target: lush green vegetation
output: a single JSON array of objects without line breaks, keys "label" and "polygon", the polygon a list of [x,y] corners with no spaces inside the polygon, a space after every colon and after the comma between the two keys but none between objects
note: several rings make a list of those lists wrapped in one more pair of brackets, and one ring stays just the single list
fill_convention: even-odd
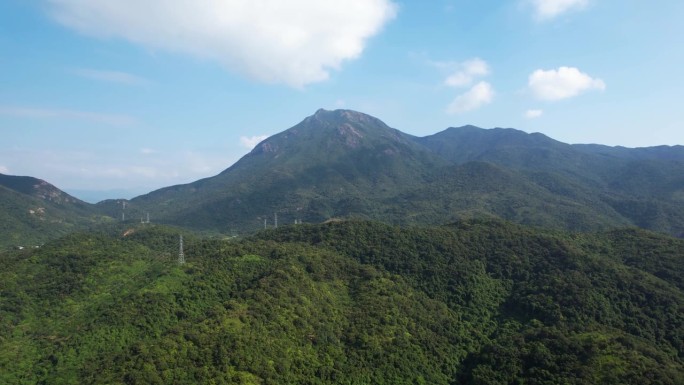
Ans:
[{"label": "lush green vegetation", "polygon": [[[676,236],[684,235],[684,149],[680,147],[656,147],[644,149],[613,148],[604,146],[575,146],[559,142],[540,134],[530,134],[511,129],[482,130],[476,127],[452,128],[428,137],[416,138],[392,129],[377,119],[356,111],[320,111],[293,127],[268,139],[234,165],[217,176],[186,185],[165,188],[132,200],[130,209],[137,218],[149,211],[160,222],[196,229],[228,232],[231,228],[244,235],[263,227],[263,219],[273,220],[273,212],[278,212],[282,223],[293,223],[295,219],[317,224],[332,218],[368,219],[403,225],[438,225],[465,218],[496,217],[522,224],[578,231],[595,231],[628,226],[636,226]],[[111,202],[102,206],[115,215]]]},{"label": "lush green vegetation", "polygon": [[0,249],[11,247],[21,247],[28,248],[40,245],[47,241],[67,234],[73,231],[86,229],[91,226],[112,221],[110,217],[99,214],[94,207],[69,196],[43,181],[28,177],[20,177],[8,176],[0,174]]},{"label": "lush green vegetation", "polygon": [[[264,220],[272,227],[277,212],[281,224],[298,222],[319,223],[338,218],[372,220],[405,226],[442,224],[469,218],[498,218],[526,225],[575,231],[597,231],[634,226],[684,238],[684,148],[666,146],[636,149],[590,145],[569,145],[544,136],[511,129],[485,130],[470,126],[450,129],[428,137],[416,138],[389,127],[376,118],[357,112],[344,110],[330,111],[321,110],[290,129],[269,138],[235,164],[218,175],[188,184],[164,188],[126,202],[126,218],[131,225],[150,214],[153,222],[173,225],[208,233],[251,234],[264,227]],[[33,246],[75,230],[80,231],[103,222],[118,220],[122,217],[122,200],[110,200],[91,205],[79,201],[40,179],[0,175],[0,247]]]},{"label": "lush green vegetation", "polygon": [[684,241],[639,230],[619,230],[590,234],[573,234],[532,229],[498,221],[469,220],[442,227],[399,228],[372,222],[349,222],[282,227],[242,240],[208,239],[184,233],[187,265],[176,265],[179,230],[158,226],[110,229],[66,236],[35,250],[9,251],[0,254],[4,267],[0,273],[0,384],[445,384],[684,384]]}]

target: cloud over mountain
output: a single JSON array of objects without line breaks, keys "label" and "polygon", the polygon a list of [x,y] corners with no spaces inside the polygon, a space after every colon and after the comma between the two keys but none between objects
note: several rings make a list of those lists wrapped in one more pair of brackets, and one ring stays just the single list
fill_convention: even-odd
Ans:
[{"label": "cloud over mountain", "polygon": [[471,85],[476,78],[488,75],[490,71],[488,63],[481,59],[475,58],[456,65],[457,70],[447,77],[445,81],[445,84],[452,87],[463,87]]},{"label": "cloud over mountain", "polygon": [[531,110],[527,110],[524,115],[526,119],[535,119],[541,117],[543,114],[543,110],[537,109],[529,109]]},{"label": "cloud over mountain", "polygon": [[250,150],[254,148],[259,143],[269,137],[267,136],[269,135],[258,135],[256,136],[250,136],[252,137],[242,136],[240,138],[240,144],[241,146]]},{"label": "cloud over mountain", "polygon": [[529,76],[528,85],[534,96],[541,100],[554,101],[574,97],[584,92],[592,90],[605,90],[606,86],[602,79],[594,78],[574,67],[566,67],[564,66],[557,69],[547,70],[536,70]]},{"label": "cloud over mountain", "polygon": [[483,81],[477,84],[465,93],[455,98],[447,108],[447,113],[452,114],[458,114],[473,110],[490,103],[494,100],[495,93],[490,83]]},{"label": "cloud over mountain", "polygon": [[326,80],[330,70],[339,69],[343,62],[360,57],[368,39],[377,34],[386,23],[395,16],[397,6],[389,0],[350,0],[343,2],[331,0],[264,0],[256,1],[234,0],[149,0],[142,2],[134,0],[119,0],[115,2],[84,0],[49,0],[52,16],[62,24],[85,34],[102,38],[119,38],[150,48],[191,55],[217,61],[230,69],[267,83],[282,83],[295,87]]}]

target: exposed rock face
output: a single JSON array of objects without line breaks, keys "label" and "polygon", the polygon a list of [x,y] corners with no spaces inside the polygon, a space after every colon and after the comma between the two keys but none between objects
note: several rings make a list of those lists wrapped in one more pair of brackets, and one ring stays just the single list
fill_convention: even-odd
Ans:
[{"label": "exposed rock face", "polygon": [[352,148],[357,148],[360,144],[360,140],[364,137],[359,131],[350,124],[346,123],[339,126],[338,129],[338,134],[342,137],[345,142],[346,146]]},{"label": "exposed rock face", "polygon": [[39,183],[33,185],[34,191],[33,196],[49,201],[59,204],[72,203],[76,203],[78,200],[72,197],[58,189],[54,186],[47,182],[43,180],[39,180]]},{"label": "exposed rock face", "polygon": [[83,202],[62,191],[53,185],[44,180],[32,177],[6,175],[0,174],[0,185],[20,193],[25,194],[40,199],[61,205],[64,204],[82,204]]}]

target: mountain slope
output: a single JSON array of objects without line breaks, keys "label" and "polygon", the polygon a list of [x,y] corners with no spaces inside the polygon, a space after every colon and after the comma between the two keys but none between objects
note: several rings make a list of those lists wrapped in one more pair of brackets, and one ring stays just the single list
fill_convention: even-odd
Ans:
[{"label": "mountain slope", "polygon": [[646,195],[652,195],[667,190],[680,190],[684,187],[682,175],[684,168],[684,146],[663,146],[644,148],[611,147],[599,145],[565,144],[538,133],[529,134],[515,129],[483,129],[472,126],[456,128],[450,128],[437,134],[414,139],[446,159],[458,164],[474,161],[490,162],[510,169],[539,171],[565,174],[585,183],[590,183],[595,187],[617,192],[639,195],[644,188],[650,188]]},{"label": "mountain slope", "polygon": [[679,145],[673,146],[662,146],[635,148],[628,148],[620,146],[609,146],[594,144],[573,144],[573,148],[586,153],[599,154],[612,156],[625,159],[636,160],[654,160],[677,161],[684,161],[684,146]]},{"label": "mountain slope", "polygon": [[417,139],[415,140],[446,159],[458,164],[466,163],[472,161],[481,161],[494,163],[514,170],[541,171],[565,174],[579,180],[583,183],[599,185],[602,178],[608,173],[608,169],[620,164],[618,160],[600,153],[590,153],[579,151],[571,145],[557,141],[539,133],[529,134],[519,130],[498,128],[492,129],[483,129],[472,126],[453,127],[436,134]]},{"label": "mountain slope", "polygon": [[544,232],[499,221],[477,220],[438,227],[400,228],[366,221],[290,226],[238,241],[208,240],[185,233],[187,263],[179,267],[175,262],[179,230],[157,226],[120,227],[107,232],[73,234],[37,250],[0,253],[5,264],[0,273],[0,383],[179,384],[214,383],[267,384],[451,384],[458,383],[641,384],[680,384],[684,379],[684,259],[684,241],[636,230],[576,235]]},{"label": "mountain slope", "polygon": [[529,134],[513,129],[482,129],[472,126],[453,128],[421,139],[405,134],[368,115],[349,110],[319,111],[295,126],[262,142],[235,164],[218,175],[188,184],[164,188],[130,200],[111,200],[92,205],[79,201],[41,180],[25,177],[0,176],[0,213],[5,231],[0,238],[1,245],[39,244],[57,235],[98,222],[122,218],[122,208],[129,223],[149,216],[155,221],[213,233],[245,234],[266,227],[297,222],[320,222],[341,218],[373,219],[396,224],[440,224],[464,218],[495,217],[535,226],[584,231],[635,226],[684,237],[684,154],[681,146],[632,149],[594,145],[568,145],[539,134]]},{"label": "mountain slope", "polygon": [[376,118],[350,110],[318,111],[299,124],[262,142],[252,151],[219,175],[189,184],[165,188],[130,201],[131,218],[138,218],[149,212],[158,221],[200,230],[245,233],[274,224],[277,213],[280,223],[320,222],[335,218],[375,219],[398,224],[439,224],[466,217],[498,217],[526,224],[584,231],[627,226],[638,226],[677,235],[684,233],[684,182],[683,164],[670,160],[625,158],[581,149],[544,136],[510,129],[483,130],[472,126],[452,128],[426,138],[416,138],[389,127]]},{"label": "mountain slope", "polygon": [[264,141],[234,165],[217,176],[186,185],[170,187],[133,199],[130,207],[153,211],[156,216],[171,223],[199,228],[235,226],[256,229],[266,217],[272,220],[274,211],[280,213],[284,223],[291,223],[296,219],[317,222],[340,216],[372,217],[378,200],[394,197],[397,192],[410,187],[416,187],[429,180],[435,171],[450,164],[377,119],[361,113],[343,110],[333,111],[320,110],[299,124]]},{"label": "mountain slope", "polygon": [[626,227],[633,224],[607,203],[595,198],[592,191],[557,174],[542,173],[532,174],[508,169],[491,163],[481,162],[469,162],[464,164],[448,168],[434,181],[399,194],[398,199],[385,203],[396,213],[403,212],[406,218],[415,219],[407,222],[395,217],[393,222],[402,224],[443,223],[465,218],[479,218],[496,217],[523,224],[542,227],[565,229],[576,231],[588,231],[616,227]]},{"label": "mountain slope", "polygon": [[675,235],[684,235],[684,150],[683,146],[664,146],[633,149],[595,145],[571,145],[559,142],[540,134],[529,134],[513,129],[494,129],[486,130],[471,126],[451,128],[437,134],[415,140],[446,159],[461,164],[473,161],[483,161],[521,172],[552,193],[583,202],[590,202],[599,214],[609,212],[612,217],[616,213],[622,218],[622,222]]},{"label": "mountain slope", "polygon": [[107,220],[98,214],[94,207],[71,196],[45,181],[31,177],[4,175],[0,173],[0,246],[34,246],[72,231],[86,228],[87,226]]}]

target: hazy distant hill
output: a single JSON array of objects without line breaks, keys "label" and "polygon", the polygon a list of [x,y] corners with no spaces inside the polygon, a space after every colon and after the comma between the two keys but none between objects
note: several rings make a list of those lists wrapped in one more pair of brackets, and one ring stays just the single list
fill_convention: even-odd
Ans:
[{"label": "hazy distant hill", "polygon": [[94,207],[71,196],[45,181],[31,177],[6,175],[0,174],[0,246],[22,246],[27,247],[39,245],[48,240],[72,231],[85,228],[104,219],[98,215]]},{"label": "hazy distant hill", "polygon": [[130,207],[136,217],[148,212],[163,222],[205,230],[244,232],[274,224],[276,212],[281,224],[298,220],[317,222],[340,217],[374,219],[403,224],[438,224],[465,217],[493,216],[527,224],[577,230],[592,230],[612,227],[637,226],[677,235],[684,232],[684,163],[677,161],[677,149],[635,149],[640,155],[629,156],[610,154],[609,147],[568,145],[539,134],[529,134],[513,129],[482,129],[471,126],[452,128],[424,138],[413,137],[391,128],[376,118],[350,110],[319,111],[299,124],[262,142],[251,152],[219,175],[189,184],[169,187],[132,199]]}]

